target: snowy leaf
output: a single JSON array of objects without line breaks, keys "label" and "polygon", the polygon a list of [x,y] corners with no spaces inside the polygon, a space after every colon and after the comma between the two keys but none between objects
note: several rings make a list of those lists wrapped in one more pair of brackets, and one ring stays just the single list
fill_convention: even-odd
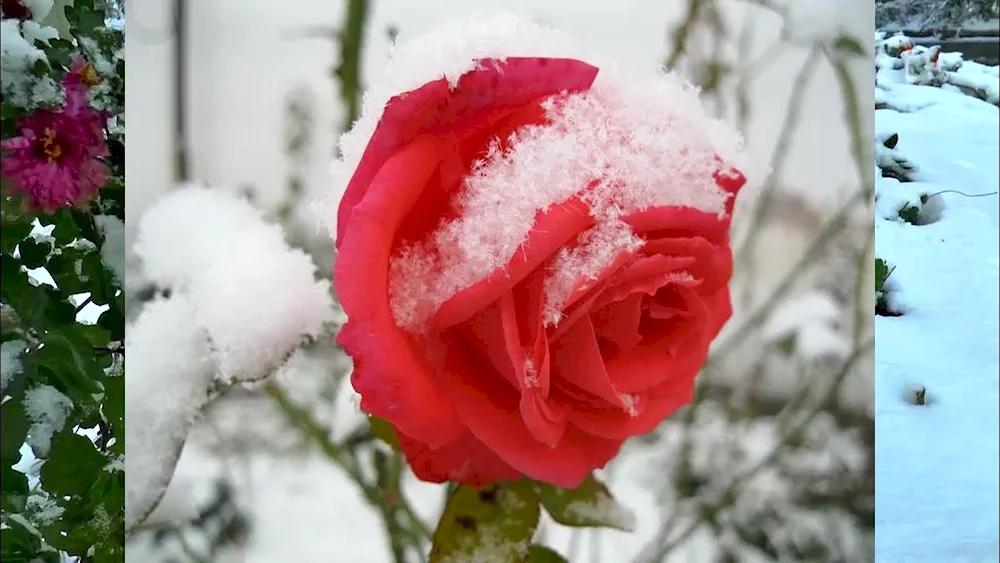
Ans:
[{"label": "snowy leaf", "polygon": [[433,536],[433,545],[429,559],[430,563],[462,563],[474,561],[478,563],[504,563],[523,559],[527,553],[540,517],[538,498],[528,483],[518,482],[478,489],[464,485],[457,488],[450,497]]},{"label": "snowy leaf", "polygon": [[565,489],[538,482],[536,486],[543,505],[552,518],[557,522],[566,526],[577,527],[605,527],[628,531],[633,531],[635,524],[635,518],[631,511],[617,502],[606,487],[591,474],[576,489]]}]

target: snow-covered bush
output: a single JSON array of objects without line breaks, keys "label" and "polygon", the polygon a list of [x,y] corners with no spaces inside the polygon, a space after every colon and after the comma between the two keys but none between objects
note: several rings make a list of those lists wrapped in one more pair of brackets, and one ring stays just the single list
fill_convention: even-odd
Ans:
[{"label": "snow-covered bush", "polygon": [[3,1],[2,34],[2,101],[0,105],[2,224],[2,295],[0,335],[2,339],[2,475],[1,560],[55,563],[71,561],[121,561],[124,556],[124,323],[125,297],[121,291],[124,280],[124,82],[123,35],[119,27],[107,24],[102,6],[88,0],[60,1]]},{"label": "snow-covered bush", "polygon": [[[876,87],[890,91],[897,84],[903,84],[940,87],[954,89],[994,105],[1000,104],[1000,81],[996,68],[969,61],[964,61],[960,53],[943,53],[940,44],[928,47],[918,45],[900,32],[888,37],[880,31],[876,36]],[[877,91],[876,95],[881,98],[882,105],[886,105],[885,94]]]}]

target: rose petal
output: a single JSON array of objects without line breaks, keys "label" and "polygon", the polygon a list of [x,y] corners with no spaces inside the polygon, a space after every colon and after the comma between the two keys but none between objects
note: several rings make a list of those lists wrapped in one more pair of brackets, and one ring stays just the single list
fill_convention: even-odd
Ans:
[{"label": "rose petal", "polygon": [[442,387],[446,390],[460,417],[476,437],[491,448],[501,459],[530,478],[569,488],[577,487],[588,473],[603,466],[615,456],[621,445],[621,440],[608,440],[586,435],[572,426],[567,426],[561,441],[553,447],[536,440],[528,431],[519,415],[519,394],[499,381],[477,376],[459,347],[450,347],[447,368],[439,375]]},{"label": "rose petal", "polygon": [[458,438],[436,449],[432,448],[397,431],[397,438],[402,449],[413,472],[420,480],[436,483],[454,481],[480,487],[499,481],[511,481],[520,479],[522,474],[505,463],[490,449],[468,431],[463,432]]},{"label": "rose petal", "polygon": [[[565,429],[566,412],[562,409],[547,402],[549,376],[547,355],[539,362],[533,364],[533,374],[526,373],[524,352],[519,342],[516,315],[512,298],[508,295],[480,312],[468,322],[454,328],[451,333],[456,336],[449,339],[449,346],[461,346],[465,348],[466,358],[478,377],[504,379],[521,394],[518,408],[525,426],[537,440],[550,444],[558,442]],[[545,383],[543,392],[541,382]]]},{"label": "rose petal", "polygon": [[612,303],[622,300],[631,295],[639,293],[651,296],[676,277],[676,273],[689,267],[694,263],[694,258],[683,256],[673,256],[655,255],[638,259],[621,271],[619,275],[611,279],[608,287],[594,303],[594,309],[600,309]]},{"label": "rose petal", "polygon": [[692,233],[696,233],[712,243],[721,244],[728,244],[729,215],[720,219],[718,214],[707,213],[691,207],[657,207],[624,216],[623,221],[630,225],[635,232],[642,235],[648,240],[688,237]]},{"label": "rose petal", "polygon": [[592,313],[590,318],[598,337],[606,339],[615,345],[619,352],[629,351],[639,344],[642,339],[640,332],[640,322],[644,297],[640,294],[634,293],[623,300],[612,303]]},{"label": "rose petal", "polygon": [[388,259],[396,229],[441,160],[433,139],[423,137],[414,142],[388,160],[373,180],[370,187],[350,218],[348,233],[335,265],[335,280],[339,299],[349,319],[337,340],[356,361],[351,383],[362,396],[361,407],[371,414],[385,418],[397,425],[402,432],[434,447],[453,441],[464,429],[446,398],[434,387],[430,368],[411,337],[397,326],[389,306],[388,293]]},{"label": "rose petal", "polygon": [[550,348],[553,378],[569,384],[594,395],[620,408],[624,408],[620,394],[608,376],[601,353],[598,347],[593,327],[588,317],[580,319],[559,338],[550,343]]},{"label": "rose petal", "polygon": [[692,402],[694,394],[694,374],[680,374],[669,380],[671,384],[661,388],[656,395],[638,395],[635,399],[642,399],[642,409],[636,417],[616,409],[594,409],[583,406],[571,410],[570,423],[588,434],[610,440],[622,440],[650,432],[660,425],[664,419],[681,407]]},{"label": "rose petal", "polygon": [[708,292],[714,292],[726,286],[731,278],[733,269],[731,252],[728,245],[713,244],[704,238],[700,237],[690,237],[648,240],[644,249],[649,255],[658,254],[691,257],[692,261],[685,269],[691,272],[694,277],[702,281],[701,291]]}]

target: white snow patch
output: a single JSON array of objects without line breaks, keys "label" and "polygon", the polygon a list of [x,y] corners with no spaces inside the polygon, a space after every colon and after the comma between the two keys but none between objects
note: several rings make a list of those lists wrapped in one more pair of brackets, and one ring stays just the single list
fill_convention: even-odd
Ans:
[{"label": "white snow patch", "polygon": [[[996,561],[1000,545],[997,505],[1000,501],[1000,436],[995,422],[1000,415],[997,379],[1000,348],[998,321],[1000,283],[997,264],[1000,219],[996,196],[969,198],[949,193],[940,195],[948,210],[937,222],[921,226],[909,225],[882,214],[876,219],[876,255],[895,267],[889,280],[892,298],[905,291],[904,316],[875,318],[876,478],[875,502],[876,552],[884,561]],[[907,107],[911,112],[876,111],[876,132],[898,132],[905,156],[921,163],[921,181],[902,185],[876,177],[877,194],[891,206],[926,191],[950,188],[972,194],[994,192],[997,188],[1000,127],[997,108],[967,95],[928,86],[893,87],[889,92],[894,107]],[[924,386],[930,404],[919,408],[902,399],[907,389]],[[965,61],[956,75],[973,71]]]},{"label": "white snow patch", "polygon": [[124,283],[125,277],[125,257],[126,253],[125,238],[125,225],[123,221],[112,215],[99,214],[93,217],[104,239],[101,249],[101,257],[103,265],[111,272],[119,283]]},{"label": "white snow patch", "polygon": [[5,390],[14,377],[22,373],[23,365],[20,358],[27,348],[27,342],[20,340],[9,340],[0,344],[0,393]]},{"label": "white snow patch", "polygon": [[63,429],[67,417],[73,406],[72,401],[53,386],[43,384],[31,388],[26,391],[23,402],[26,415],[31,424],[28,431],[26,442],[33,450],[38,457],[43,458],[48,456],[53,435]]}]

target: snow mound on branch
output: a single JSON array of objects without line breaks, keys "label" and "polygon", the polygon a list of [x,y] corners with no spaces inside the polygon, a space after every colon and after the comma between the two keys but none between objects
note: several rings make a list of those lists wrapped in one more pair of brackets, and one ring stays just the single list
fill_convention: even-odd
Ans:
[{"label": "snow mound on branch", "polygon": [[136,249],[153,281],[183,293],[191,300],[198,323],[206,330],[216,354],[221,377],[225,379],[259,379],[268,373],[306,337],[317,337],[325,324],[334,319],[329,281],[315,281],[316,267],[305,252],[290,249],[284,240],[281,227],[265,222],[263,215],[248,202],[226,191],[187,186],[170,194],[155,204],[144,214],[139,227]]},{"label": "snow mound on branch", "polygon": [[152,509],[170,480],[175,462],[190,426],[207,399],[207,391],[213,380],[215,368],[204,330],[194,322],[196,312],[192,303],[181,296],[149,303],[136,321],[127,328],[126,353],[130,360],[129,368],[126,372],[125,411],[126,475],[134,476],[126,480],[125,522],[127,530],[140,521]]},{"label": "snow mound on branch", "polygon": [[127,330],[126,350],[131,366],[126,375],[126,470],[130,476],[126,484],[126,529],[140,522],[158,502],[169,481],[187,433],[212,390],[228,384],[255,381],[273,373],[304,339],[319,336],[327,323],[335,319],[329,281],[316,281],[316,267],[306,253],[288,248],[279,227],[267,223],[261,213],[245,201],[228,192],[186,185],[151,205],[140,221],[135,248],[152,280],[173,292],[169,298],[151,302]]}]

